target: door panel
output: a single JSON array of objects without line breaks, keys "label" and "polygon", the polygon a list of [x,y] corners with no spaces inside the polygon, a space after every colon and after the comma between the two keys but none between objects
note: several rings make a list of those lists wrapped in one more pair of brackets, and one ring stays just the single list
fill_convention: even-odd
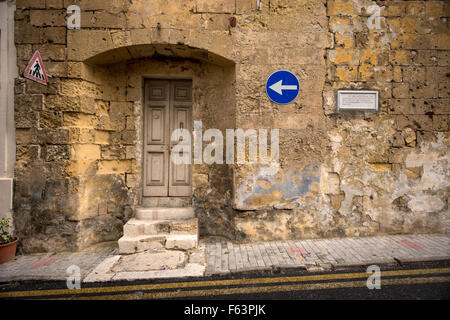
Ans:
[{"label": "door panel", "polygon": [[191,119],[192,105],[192,85],[191,81],[181,80],[146,80],[145,85],[144,138],[144,163],[143,196],[191,196],[191,165],[187,164],[178,165],[174,165],[170,159],[171,149],[178,143],[170,141],[171,134],[175,129],[180,128],[186,129],[192,131]]},{"label": "door panel", "polygon": [[148,152],[146,157],[147,162],[146,167],[148,168],[147,172],[146,181],[146,185],[157,186],[164,186],[164,178],[165,174],[164,165],[165,161],[166,161],[164,152]]},{"label": "door panel", "polygon": [[152,125],[147,126],[147,144],[164,144],[165,141],[164,136],[164,132],[165,124],[164,126],[165,118],[165,110],[164,106],[160,107],[161,108],[156,107],[152,107],[147,114],[148,118],[146,122]]},{"label": "door panel", "polygon": [[174,100],[177,101],[182,101],[191,102],[192,100],[192,86],[190,81],[174,81],[173,88]]},{"label": "door panel", "polygon": [[144,176],[143,183],[143,196],[168,196],[169,166],[169,135],[170,81],[166,80],[145,81],[144,139],[144,162],[143,171]]},{"label": "door panel", "polygon": [[[189,164],[181,164],[177,165],[173,163],[170,163],[170,170],[169,174],[170,178],[169,185],[169,195],[178,196],[188,196],[190,191],[191,181],[191,175],[190,171],[191,167]],[[190,114],[190,108],[183,106],[173,106],[171,110],[173,110],[173,115],[172,119],[171,126],[173,130],[178,129],[186,129],[191,131],[190,121],[191,123]],[[178,143],[183,143],[183,141],[171,141],[171,148]],[[189,158],[191,158],[191,154],[189,151]],[[188,149],[190,150],[190,145]]]},{"label": "door panel", "polygon": [[[192,86],[191,81],[178,80],[176,81],[172,81],[170,106],[171,120],[170,124],[171,132],[176,129],[185,129],[192,133],[191,117],[192,103]],[[182,164],[176,165],[170,161],[169,170],[169,196],[191,196],[191,164]],[[172,141],[170,147],[171,148],[179,142],[176,141]],[[191,154],[189,151],[189,158],[191,158]],[[189,150],[191,150],[190,145],[189,146]]]}]

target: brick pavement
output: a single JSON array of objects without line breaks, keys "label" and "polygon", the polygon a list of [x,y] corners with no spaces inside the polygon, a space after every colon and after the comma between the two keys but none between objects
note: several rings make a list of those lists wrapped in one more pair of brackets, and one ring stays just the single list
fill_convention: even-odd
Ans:
[{"label": "brick pavement", "polygon": [[41,253],[25,255],[18,255],[12,260],[6,263],[0,265],[0,282],[4,282],[20,280],[65,280],[69,277],[68,270],[70,266],[74,265],[80,268],[80,275],[82,279],[96,266],[106,258],[117,253],[117,242],[105,242],[90,247],[78,252],[45,253]]},{"label": "brick pavement", "polygon": [[328,266],[340,267],[358,265],[434,260],[439,259],[450,259],[450,235],[430,234],[428,235],[398,235],[374,237],[304,240],[277,241],[241,244],[224,241],[207,242],[205,250],[207,267],[205,275],[255,270],[267,270],[277,267],[302,267],[312,271]]}]

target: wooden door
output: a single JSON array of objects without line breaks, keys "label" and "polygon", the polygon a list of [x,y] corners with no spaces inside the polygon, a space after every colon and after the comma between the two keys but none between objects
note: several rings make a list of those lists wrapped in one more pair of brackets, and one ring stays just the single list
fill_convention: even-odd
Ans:
[{"label": "wooden door", "polygon": [[178,128],[187,129],[190,133],[192,130],[191,118],[192,108],[192,84],[190,80],[146,80],[145,85],[144,137],[143,188],[144,196],[191,196],[191,164],[174,165],[170,159],[171,150],[178,142],[170,142],[172,131]]}]

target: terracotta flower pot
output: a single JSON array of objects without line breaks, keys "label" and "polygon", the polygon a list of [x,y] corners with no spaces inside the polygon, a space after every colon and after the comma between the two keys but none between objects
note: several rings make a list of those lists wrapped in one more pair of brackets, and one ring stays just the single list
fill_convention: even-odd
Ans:
[{"label": "terracotta flower pot", "polygon": [[14,241],[4,244],[0,244],[0,264],[7,262],[14,258],[16,251],[17,244],[19,239],[17,236]]}]

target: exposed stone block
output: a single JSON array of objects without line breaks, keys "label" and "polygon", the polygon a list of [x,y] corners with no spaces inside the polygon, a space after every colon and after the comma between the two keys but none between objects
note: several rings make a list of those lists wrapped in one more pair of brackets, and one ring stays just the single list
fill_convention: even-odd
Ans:
[{"label": "exposed stone block", "polygon": [[46,8],[49,9],[60,9],[64,8],[64,0],[46,0]]},{"label": "exposed stone block", "polygon": [[127,159],[126,158],[126,149],[124,146],[114,145],[102,145],[101,147],[101,151],[102,159],[109,160]]},{"label": "exposed stone block", "polygon": [[108,30],[94,30],[82,29],[80,30],[67,30],[67,36],[68,46],[67,48],[68,60],[73,61],[83,61],[88,58],[93,56],[98,53],[111,49],[112,45],[112,41]]},{"label": "exposed stone block", "polygon": [[66,44],[66,32],[67,28],[65,27],[50,27],[46,28],[41,28],[40,31],[40,42],[43,43]]},{"label": "exposed stone block", "polygon": [[403,77],[402,68],[397,66],[396,65],[393,69],[393,81],[396,82],[401,82],[403,81]]},{"label": "exposed stone block", "polygon": [[121,143],[125,145],[134,145],[136,141],[136,131],[132,130],[126,130],[122,132],[121,137]]},{"label": "exposed stone block", "polygon": [[100,160],[98,164],[98,174],[115,174],[122,173],[131,172],[131,161],[129,160]]},{"label": "exposed stone block", "polygon": [[73,144],[71,148],[71,159],[76,160],[87,160],[100,159],[100,146],[91,144]]},{"label": "exposed stone block", "polygon": [[39,124],[41,128],[57,128],[62,127],[63,123],[63,114],[60,112],[52,110],[41,110],[39,114]]},{"label": "exposed stone block", "polygon": [[130,102],[111,102],[110,105],[110,113],[111,115],[115,114],[120,115],[132,115],[133,113],[133,104]]},{"label": "exposed stone block", "polygon": [[200,0],[196,0],[196,12],[215,13],[234,13],[235,11],[235,1],[233,0],[222,0],[216,1]]},{"label": "exposed stone block", "polygon": [[448,131],[449,129],[449,116],[447,115],[434,115],[433,118],[433,130],[440,131]]},{"label": "exposed stone block", "polygon": [[94,128],[97,126],[98,120],[96,116],[88,114],[72,112],[65,112],[64,115],[64,126],[68,127],[89,128]]},{"label": "exposed stone block", "polygon": [[38,129],[36,132],[30,133],[35,135],[38,140],[37,141],[38,143],[43,144],[69,144],[69,133],[67,129],[63,128],[41,128],[43,129]]},{"label": "exposed stone block", "polygon": [[360,8],[361,7],[356,6],[352,1],[342,0],[330,0],[327,4],[327,15],[332,16],[336,16],[340,15],[347,16],[356,15],[360,13],[361,13]]},{"label": "exposed stone block", "polygon": [[394,65],[407,65],[411,64],[411,51],[405,50],[393,50],[395,51],[391,51],[389,57],[389,61]]},{"label": "exposed stone block", "polygon": [[47,64],[45,65],[47,76],[58,77],[66,77],[67,75],[67,64],[64,62],[49,62],[51,61],[45,63]]},{"label": "exposed stone block", "polygon": [[93,174],[97,169],[97,164],[95,160],[74,160],[69,162],[69,164],[67,168],[68,173],[73,176],[83,176],[89,174]]},{"label": "exposed stone block", "polygon": [[40,9],[44,9],[46,6],[46,0],[16,0],[16,8],[19,9],[35,9],[33,8]]},{"label": "exposed stone block", "polygon": [[119,13],[125,9],[123,0],[110,0],[106,1],[102,0],[64,0],[64,7],[67,7],[73,4],[79,6],[83,10],[89,11],[96,10],[104,10],[111,13]]},{"label": "exposed stone block", "polygon": [[394,84],[393,87],[392,94],[394,98],[408,98],[410,97],[409,90],[409,84],[405,83],[401,83],[403,84]]},{"label": "exposed stone block", "polygon": [[450,113],[450,100],[448,99],[441,99],[433,101],[432,105],[432,109],[435,115],[436,114],[444,114],[449,115]]},{"label": "exposed stone block", "polygon": [[70,149],[69,145],[46,145],[42,150],[42,154],[45,161],[55,161],[68,160],[70,156]]},{"label": "exposed stone block", "polygon": [[126,21],[124,13],[112,13],[100,11],[83,11],[81,14],[81,19],[83,22],[83,27],[90,28],[124,28],[126,25],[125,21]]},{"label": "exposed stone block", "polygon": [[106,145],[110,143],[110,135],[108,131],[103,131],[95,130],[95,143],[97,144],[101,144]]},{"label": "exposed stone block", "polygon": [[65,10],[47,10],[30,10],[30,23],[34,26],[40,26],[38,27],[47,26],[58,27],[62,26],[66,26],[66,22],[65,17],[66,13]]},{"label": "exposed stone block", "polygon": [[[450,83],[439,83],[439,94],[438,92],[439,98],[450,98]],[[428,95],[430,95],[434,92],[428,92]]]},{"label": "exposed stone block", "polygon": [[69,134],[69,139],[70,143],[93,144],[95,141],[95,131],[92,129],[84,128],[70,127],[72,128],[68,128]]},{"label": "exposed stone block", "polygon": [[27,79],[26,82],[26,93],[31,94],[57,94],[60,90],[60,79],[58,78],[48,78],[49,81],[46,86],[36,82]]}]

